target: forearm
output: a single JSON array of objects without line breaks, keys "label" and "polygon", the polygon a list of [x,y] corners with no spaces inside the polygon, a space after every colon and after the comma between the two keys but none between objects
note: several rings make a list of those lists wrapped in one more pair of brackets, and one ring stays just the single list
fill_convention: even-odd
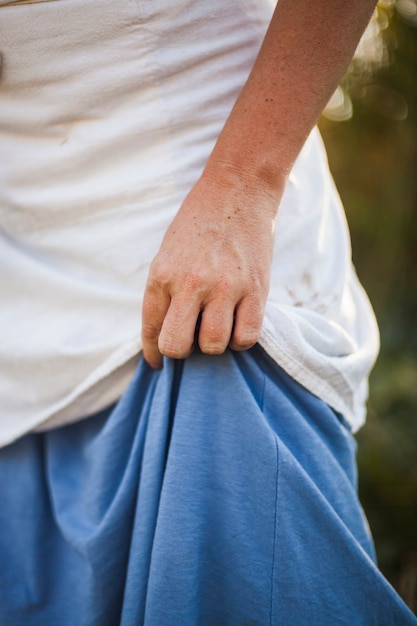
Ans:
[{"label": "forearm", "polygon": [[308,4],[305,0],[280,0],[252,71],[219,137],[202,175],[186,197],[165,236],[160,250],[151,265],[143,308],[143,342],[145,359],[154,367],[161,367],[163,354],[177,359],[189,355],[194,345],[197,319],[201,315],[198,342],[203,353],[219,354],[229,346],[236,350],[246,349],[258,341],[268,292],[271,261],[273,252],[275,218],[289,172],[304,142],[345,70],[374,7],[375,0],[314,0]]},{"label": "forearm", "polygon": [[220,136],[206,168],[206,174],[232,179],[237,175],[264,185],[266,189],[281,193],[283,184],[303,144],[350,62],[359,39],[369,20],[375,5],[375,0],[317,0],[308,4],[303,0],[279,0],[266,36],[252,71]]}]

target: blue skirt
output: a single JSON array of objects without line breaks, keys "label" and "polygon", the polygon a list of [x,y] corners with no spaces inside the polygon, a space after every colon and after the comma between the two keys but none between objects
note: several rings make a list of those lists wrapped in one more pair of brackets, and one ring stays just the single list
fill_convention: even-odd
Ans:
[{"label": "blue skirt", "polygon": [[371,538],[357,495],[354,440],[341,417],[291,380],[258,346],[247,352],[208,357],[197,352],[185,361],[166,360],[162,372],[153,371],[142,360],[127,391],[114,407],[72,425],[44,433],[31,434],[0,450],[0,626],[243,626],[250,625],[315,626],[388,626],[417,624],[417,620],[376,568]]}]

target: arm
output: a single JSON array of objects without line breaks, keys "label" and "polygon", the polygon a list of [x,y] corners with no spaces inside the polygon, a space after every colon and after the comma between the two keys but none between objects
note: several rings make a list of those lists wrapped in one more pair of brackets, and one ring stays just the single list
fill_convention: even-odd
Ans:
[{"label": "arm", "polygon": [[163,354],[176,358],[186,357],[192,351],[197,317],[202,314],[198,342],[204,352],[215,354],[223,352],[229,344],[235,350],[247,349],[258,340],[268,291],[276,213],[291,168],[300,150],[344,72],[375,6],[375,0],[318,0],[308,4],[303,0],[280,0],[251,73],[220,135],[203,173],[184,201],[166,234],[160,250],[151,267],[144,299],[143,314],[143,342],[145,359],[154,367],[161,367]]}]

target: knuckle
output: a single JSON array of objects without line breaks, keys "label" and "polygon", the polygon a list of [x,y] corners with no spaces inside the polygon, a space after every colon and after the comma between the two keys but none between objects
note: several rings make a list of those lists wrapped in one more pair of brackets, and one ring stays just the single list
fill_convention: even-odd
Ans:
[{"label": "knuckle", "polygon": [[209,278],[206,271],[202,269],[192,269],[186,276],[182,285],[185,292],[195,295],[203,294],[207,291],[209,283]]},{"label": "knuckle", "polygon": [[168,348],[160,347],[161,354],[162,354],[167,357],[173,359],[179,359],[183,358],[183,357],[182,353],[178,350],[173,348]]},{"label": "knuckle", "polygon": [[175,359],[179,359],[183,356],[182,355],[181,351],[177,348],[173,346],[167,346],[163,344],[159,344],[160,353],[169,358]]},{"label": "knuckle", "polygon": [[234,330],[233,337],[233,344],[237,347],[243,349],[247,349],[251,347],[256,344],[260,336],[261,328],[261,323],[254,324],[246,324],[238,327]]},{"label": "knuckle", "polygon": [[169,358],[176,359],[182,359],[187,357],[190,352],[190,348],[186,348],[176,343],[165,340],[160,340],[158,345],[160,353]]},{"label": "knuckle", "polygon": [[248,333],[235,336],[234,334],[233,340],[233,344],[237,347],[244,350],[250,348],[256,344],[259,338],[259,334],[246,334]]},{"label": "knuckle", "polygon": [[222,308],[216,306],[210,307],[203,312],[202,323],[199,335],[199,345],[202,351],[207,354],[217,355],[221,354],[225,351],[230,340],[232,329],[233,317],[232,313],[233,309],[229,304],[224,303]]},{"label": "knuckle", "polygon": [[152,324],[146,324],[146,323],[142,325],[142,335],[145,340],[152,342],[156,342],[159,336],[160,332],[160,327],[156,325]]},{"label": "knuckle", "polygon": [[165,287],[170,284],[172,277],[172,267],[170,264],[160,260],[157,257],[152,263],[150,267],[148,284],[151,288],[156,286],[161,287]]},{"label": "knuckle", "polygon": [[211,355],[219,355],[223,354],[227,346],[223,343],[217,342],[204,342],[204,341],[199,343],[201,351],[206,354]]}]

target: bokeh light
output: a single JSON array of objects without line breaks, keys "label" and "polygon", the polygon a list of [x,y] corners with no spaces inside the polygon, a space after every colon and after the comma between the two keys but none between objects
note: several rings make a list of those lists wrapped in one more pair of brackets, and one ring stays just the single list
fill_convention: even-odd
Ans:
[{"label": "bokeh light", "polygon": [[417,26],[417,0],[381,0],[378,4],[364,33],[358,45],[351,63],[343,80],[336,90],[323,112],[323,116],[334,121],[346,121],[352,117],[354,107],[351,98],[361,100],[364,104],[382,116],[395,120],[404,120],[408,113],[408,106],[405,97],[389,85],[375,82],[375,75],[376,71],[391,64],[397,44],[395,37],[388,27],[396,11],[404,19]]}]

